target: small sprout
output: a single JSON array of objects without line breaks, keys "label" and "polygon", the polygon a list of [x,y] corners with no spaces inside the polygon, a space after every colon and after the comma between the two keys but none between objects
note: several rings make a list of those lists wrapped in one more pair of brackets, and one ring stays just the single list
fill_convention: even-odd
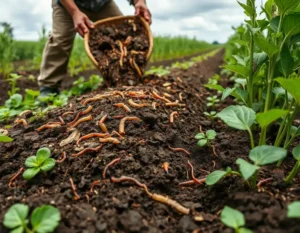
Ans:
[{"label": "small sprout", "polygon": [[2,135],[0,132],[0,142],[12,142],[14,139],[6,135]]},{"label": "small sprout", "polygon": [[217,170],[209,174],[206,179],[206,184],[210,186],[211,185],[213,185],[217,183],[222,179],[227,176],[231,174],[232,170],[229,166],[226,170],[227,171]]},{"label": "small sprout", "polygon": [[300,201],[296,201],[288,205],[288,209],[287,216],[289,218],[300,218],[300,210],[299,212],[300,206]]},{"label": "small sprout", "polygon": [[245,225],[245,219],[243,213],[242,213],[239,211],[234,209],[227,206],[225,206],[221,213],[221,220],[223,224],[235,230],[235,233],[252,233],[252,231],[251,230],[244,227]]},{"label": "small sprout", "polygon": [[[29,206],[22,204],[15,204],[11,206],[5,214],[3,224],[7,228],[13,230],[10,232],[26,232],[49,233],[53,232],[58,225],[61,218],[60,213],[58,209],[50,205],[44,205],[35,209],[32,213],[29,221],[28,216],[29,212]],[[29,222],[32,227],[32,229],[29,229]]]},{"label": "small sprout", "polygon": [[36,156],[31,156],[26,159],[25,164],[25,165],[27,168],[23,174],[24,179],[29,180],[33,178],[35,176],[41,171],[46,172],[51,170],[55,165],[55,160],[52,158],[50,158],[51,154],[51,151],[47,148],[42,148],[37,151]]},{"label": "small sprout", "polygon": [[206,145],[210,146],[211,145],[211,141],[214,140],[217,134],[216,133],[214,130],[207,130],[206,133],[202,132],[198,133],[195,137],[195,139],[199,140],[197,144],[198,146],[203,147]]},{"label": "small sprout", "polygon": [[215,111],[211,111],[209,112],[204,112],[204,115],[208,117],[209,117],[209,118],[212,122],[217,116],[216,117],[217,112]]},{"label": "small sprout", "polygon": [[208,107],[214,108],[219,106],[219,103],[220,101],[217,96],[213,96],[211,97],[207,97],[207,101],[208,101],[206,105]]},{"label": "small sprout", "polygon": [[287,177],[286,176],[285,182],[288,184],[292,182],[294,178],[300,171],[300,145],[297,146],[297,147],[293,149],[292,153],[295,160],[297,161],[294,167]]}]

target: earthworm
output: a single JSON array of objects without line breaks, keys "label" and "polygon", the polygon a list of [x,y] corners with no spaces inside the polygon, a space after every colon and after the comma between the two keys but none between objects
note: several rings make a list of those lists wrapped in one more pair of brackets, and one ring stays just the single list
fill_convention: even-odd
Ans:
[{"label": "earthworm", "polygon": [[26,110],[22,112],[19,114],[19,117],[23,117],[30,113],[32,113],[32,111],[30,110]]},{"label": "earthworm", "polygon": [[104,123],[107,118],[108,115],[107,114],[105,115],[100,119],[100,123]]},{"label": "earthworm", "polygon": [[36,129],[36,131],[40,132],[41,131],[45,129],[53,129],[54,128],[61,127],[61,125],[59,124],[52,124],[48,125],[50,124],[46,124]]},{"label": "earthworm", "polygon": [[103,145],[101,145],[95,148],[89,148],[83,149],[83,150],[76,154],[72,154],[73,157],[78,157],[88,152],[97,152],[101,149]]},{"label": "earthworm", "polygon": [[122,108],[127,112],[131,112],[130,108],[126,105],[123,103],[118,103],[113,105],[120,108]]},{"label": "earthworm", "polygon": [[120,144],[121,142],[116,138],[109,137],[107,138],[99,138],[99,141],[102,143],[107,143]]},{"label": "earthworm", "polygon": [[10,180],[8,186],[10,188],[12,188],[12,184],[24,170],[23,166],[22,168],[20,168],[18,172],[14,175],[13,176]]},{"label": "earthworm", "polygon": [[167,82],[163,84],[163,87],[167,87],[172,86],[172,83],[168,82]]},{"label": "earthworm", "polygon": [[119,44],[121,54],[120,57],[120,62],[119,60],[120,63],[121,68],[123,66],[123,62],[124,54],[122,42],[119,40],[117,40],[118,46]]},{"label": "earthworm", "polygon": [[132,97],[143,98],[147,97],[145,93],[142,91],[130,91],[127,93],[129,97]]},{"label": "earthworm", "polygon": [[65,123],[61,116],[58,117],[58,118],[61,124],[65,124]]},{"label": "earthworm", "polygon": [[216,163],[213,159],[212,161],[213,165],[213,170],[216,166]]},{"label": "earthworm", "polygon": [[183,100],[182,93],[179,93],[179,98],[182,103]]},{"label": "earthworm", "polygon": [[53,125],[54,123],[54,125],[58,124],[61,125],[61,122],[50,122],[46,123],[49,125]]},{"label": "earthworm", "polygon": [[69,178],[69,183],[70,181],[72,191],[74,196],[74,200],[76,201],[80,199],[80,197],[77,193],[76,191],[76,187],[75,186],[72,178]]},{"label": "earthworm", "polygon": [[98,95],[94,97],[86,99],[83,103],[83,105],[86,105],[87,103],[94,102],[100,100],[104,98],[110,97],[113,95],[111,94],[105,94],[101,95]]},{"label": "earthworm", "polygon": [[134,67],[140,77],[142,77],[142,72],[139,67],[136,63],[134,59],[130,58],[132,59],[133,68]]},{"label": "earthworm", "polygon": [[66,152],[62,152],[62,154],[61,159],[57,160],[56,159],[56,163],[63,163],[65,161],[66,157]]},{"label": "earthworm", "polygon": [[112,116],[113,119],[121,119],[125,116],[123,115],[119,115],[115,116]]},{"label": "earthworm", "polygon": [[168,106],[173,107],[171,106],[176,106],[185,107],[186,105],[185,104],[181,104],[177,102],[173,102],[171,103],[167,103],[164,105]]},{"label": "earthworm", "polygon": [[72,128],[73,126],[73,128],[84,122],[89,121],[91,121],[93,119],[91,115],[90,115],[86,117],[84,117],[80,119],[76,122],[75,121],[74,125],[71,125]]},{"label": "earthworm", "polygon": [[191,180],[187,181],[179,183],[179,186],[192,185],[196,184],[195,183],[194,180]]},{"label": "earthworm", "polygon": [[188,215],[190,214],[190,209],[187,208],[183,206],[177,202],[176,201],[164,196],[157,194],[153,194],[149,192],[147,187],[146,185],[141,183],[135,179],[130,177],[123,176],[120,178],[111,177],[112,182],[117,183],[128,181],[133,183],[137,185],[139,187],[143,188],[144,190],[147,194],[150,197],[154,200],[165,204],[175,209],[179,212],[183,214]]},{"label": "earthworm", "polygon": [[119,95],[123,98],[125,98],[124,93],[120,91],[114,91],[114,93],[113,91],[114,95]]},{"label": "earthworm", "polygon": [[160,97],[162,96],[158,95],[158,93],[156,93],[153,89],[152,93],[154,97],[154,98],[159,99],[167,103],[171,103],[172,102],[164,97]]},{"label": "earthworm", "polygon": [[266,179],[260,180],[257,185],[257,188],[261,188],[261,186],[265,184],[273,181],[273,178],[268,178]]},{"label": "earthworm", "polygon": [[106,136],[109,134],[105,133],[91,133],[89,134],[88,134],[84,136],[83,136],[77,140],[76,145],[78,146],[81,141],[84,140],[94,137],[101,137],[101,138]]},{"label": "earthworm", "polygon": [[178,152],[178,151],[186,153],[188,155],[190,155],[190,152],[189,152],[183,148],[173,148],[169,146],[168,145],[169,149],[171,149],[173,151]]},{"label": "earthworm", "polygon": [[95,185],[96,187],[98,185],[102,182],[99,180],[97,180],[92,183],[92,184],[89,192],[92,193],[94,192]]},{"label": "earthworm", "polygon": [[148,104],[146,103],[138,104],[136,103],[131,99],[128,100],[129,105],[133,107],[140,108],[148,106]]},{"label": "earthworm", "polygon": [[92,106],[87,106],[89,107],[85,110],[77,113],[75,119],[71,122],[70,122],[66,125],[71,126],[74,124],[76,123],[74,122],[77,122],[79,118],[79,116],[85,115],[89,113],[93,108]]},{"label": "earthworm", "polygon": [[19,119],[14,122],[17,124],[23,124],[23,125],[25,128],[28,124],[26,120],[24,119]]},{"label": "earthworm", "polygon": [[157,103],[156,102],[152,102],[152,106],[153,110],[156,110],[156,107]]},{"label": "earthworm", "polygon": [[124,138],[124,137],[116,131],[115,130],[113,131],[112,132],[110,136],[116,136],[114,135],[118,136],[122,141]]},{"label": "earthworm", "polygon": [[162,167],[167,174],[168,174],[169,165],[171,165],[167,162],[164,162],[162,166]]},{"label": "earthworm", "polygon": [[130,36],[128,36],[123,44],[127,46],[128,45],[131,43],[132,39],[132,37]]},{"label": "earthworm", "polygon": [[191,169],[191,175],[194,182],[194,183],[198,184],[202,184],[205,183],[206,179],[205,178],[198,180],[199,179],[195,178],[194,173],[194,169],[191,163],[189,162],[191,161],[188,161],[188,165]]},{"label": "earthworm", "polygon": [[166,97],[170,98],[173,97],[169,94],[164,92],[163,95]]},{"label": "earthworm", "polygon": [[98,124],[101,129],[104,133],[108,133],[108,131],[106,125],[103,123],[101,123],[100,120]]},{"label": "earthworm", "polygon": [[132,22],[133,27],[133,31],[136,32],[137,28],[135,23]]},{"label": "earthworm", "polygon": [[202,127],[202,125],[200,125],[199,128],[199,132],[202,133],[203,132]]},{"label": "earthworm", "polygon": [[79,118],[80,114],[80,112],[78,112],[75,117],[73,121],[66,124],[69,126],[70,126],[76,122]]},{"label": "earthworm", "polygon": [[106,165],[103,171],[102,175],[103,179],[106,179],[106,174],[109,167],[117,163],[122,159],[120,158],[118,158],[113,160],[108,164]]},{"label": "earthworm", "polygon": [[177,77],[177,80],[182,83],[183,83],[182,79],[179,77]]},{"label": "earthworm", "polygon": [[125,122],[128,121],[141,121],[141,119],[137,117],[124,117],[120,122],[119,128],[119,132],[121,135],[125,135]]},{"label": "earthworm", "polygon": [[68,111],[70,112],[66,112],[62,114],[62,117],[64,117],[68,115],[74,114],[74,112]]},{"label": "earthworm", "polygon": [[176,110],[174,113],[173,111],[170,115],[170,123],[174,123],[174,116],[178,117],[179,114]]},{"label": "earthworm", "polygon": [[93,108],[92,106],[87,106],[89,107],[85,110],[81,112],[80,113],[81,117],[83,115],[85,115],[91,112]]},{"label": "earthworm", "polygon": [[216,149],[214,145],[212,145],[213,153],[217,158],[218,156],[216,152]]},{"label": "earthworm", "polygon": [[142,51],[131,50],[130,53],[134,55],[139,55],[140,54],[144,55],[146,53]]},{"label": "earthworm", "polygon": [[124,56],[127,57],[128,51],[127,52],[127,47],[125,45],[123,48],[124,52]]}]

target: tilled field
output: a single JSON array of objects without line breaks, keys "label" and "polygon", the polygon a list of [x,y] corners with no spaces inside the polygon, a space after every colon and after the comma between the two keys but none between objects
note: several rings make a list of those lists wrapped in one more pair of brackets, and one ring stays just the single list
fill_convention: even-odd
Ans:
[{"label": "tilled field", "polygon": [[[14,203],[27,203],[32,209],[43,204],[52,204],[60,210],[63,219],[55,232],[63,233],[124,232],[233,232],[221,224],[219,215],[225,204],[238,209],[245,214],[247,227],[259,233],[300,232],[300,223],[285,217],[287,203],[300,197],[299,181],[293,187],[285,188],[281,181],[286,172],[277,170],[273,167],[268,167],[260,173],[259,178],[275,177],[273,181],[257,190],[251,190],[242,183],[241,179],[230,177],[213,187],[206,187],[202,180],[214,169],[224,169],[228,166],[236,168],[235,161],[237,157],[246,158],[249,151],[247,134],[231,130],[218,121],[210,122],[202,113],[206,109],[205,98],[211,94],[203,86],[209,77],[218,72],[222,59],[222,51],[214,57],[192,67],[186,71],[174,70],[170,76],[161,77],[151,76],[146,77],[143,83],[137,86],[103,90],[73,100],[68,107],[56,109],[48,113],[45,121],[40,120],[26,126],[14,125],[9,131],[9,135],[16,139],[13,143],[0,144],[0,187],[1,221],[6,210]],[[21,175],[12,181],[11,178],[24,167],[24,161],[42,147],[49,147],[52,152],[52,157],[58,161],[55,168],[46,174],[40,174],[31,181],[24,181]],[[214,129],[219,134],[211,147],[198,148],[194,137],[200,130]],[[285,166],[288,171],[292,165],[288,160]],[[0,224],[0,232],[9,232]],[[191,171],[192,166],[195,174],[193,179]],[[65,142],[71,135],[73,140]]]}]

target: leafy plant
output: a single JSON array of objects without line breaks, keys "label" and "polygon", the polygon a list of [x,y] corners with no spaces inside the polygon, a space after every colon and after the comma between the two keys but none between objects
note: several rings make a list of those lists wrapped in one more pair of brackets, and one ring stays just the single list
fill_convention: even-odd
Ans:
[{"label": "leafy plant", "polygon": [[300,201],[296,201],[288,205],[288,209],[287,216],[289,218],[300,218],[300,210],[299,212],[300,206]]},{"label": "leafy plant", "polygon": [[150,70],[146,71],[146,75],[157,74],[155,75],[162,76],[168,75],[170,74],[169,67],[164,68],[163,66],[159,66],[159,67],[152,66]]},{"label": "leafy plant", "polygon": [[88,81],[85,81],[84,77],[81,77],[73,83],[73,86],[70,91],[70,95],[80,95],[86,92],[87,91],[91,91],[96,90],[99,86],[99,85],[103,80],[100,76],[96,75],[91,75]]},{"label": "leafy plant", "polygon": [[215,96],[205,98],[207,99],[207,102],[206,106],[208,107],[215,108],[218,106],[219,106],[220,99],[219,101],[218,96],[214,95]]},{"label": "leafy plant", "polygon": [[14,46],[13,33],[13,29],[10,24],[6,23],[7,22],[2,22],[0,25],[3,30],[1,30],[0,35],[0,72],[5,76],[3,77],[8,77],[13,68],[12,63],[14,55]]},{"label": "leafy plant", "polygon": [[51,151],[47,148],[42,148],[37,151],[36,156],[32,156],[28,157],[25,161],[25,165],[27,168],[23,174],[24,179],[29,180],[33,178],[35,176],[40,172],[46,172],[51,170],[55,165],[55,160],[52,158],[50,158],[51,154]]},{"label": "leafy plant", "polygon": [[287,183],[291,183],[294,178],[300,171],[300,145],[299,145],[295,148],[294,148],[292,152],[293,156],[296,161],[296,163],[294,167],[287,177],[286,176],[285,182]]},{"label": "leafy plant", "polygon": [[[4,216],[3,224],[6,228],[11,229],[11,233],[21,233],[25,231],[27,233],[35,233],[33,232],[42,233],[49,233],[53,232],[58,225],[61,218],[60,213],[57,208],[50,205],[44,205],[33,210],[30,218],[30,222],[28,218],[29,212],[29,206],[22,204],[15,204],[10,207]],[[33,228],[29,229],[29,222]]]},{"label": "leafy plant", "polygon": [[214,140],[217,134],[216,133],[214,130],[207,130],[206,133],[201,132],[196,135],[195,138],[195,139],[199,140],[197,144],[198,146],[202,147],[206,145],[210,146],[211,145],[211,141]]},{"label": "leafy plant", "polygon": [[9,83],[11,87],[11,89],[12,90],[8,91],[8,95],[11,96],[12,96],[18,92],[19,90],[19,88],[17,86],[17,80],[21,78],[23,76],[21,76],[17,74],[11,73],[13,74],[10,74],[8,78],[7,79],[7,80]]},{"label": "leafy plant", "polygon": [[217,116],[216,117],[217,113],[216,111],[211,111],[209,112],[204,112],[204,115],[208,117],[209,117],[209,118],[212,122]]},{"label": "leafy plant", "polygon": [[227,206],[225,206],[221,213],[221,220],[223,224],[229,227],[234,229],[236,233],[251,233],[253,232],[249,229],[245,228],[245,219],[243,214],[239,211]]}]

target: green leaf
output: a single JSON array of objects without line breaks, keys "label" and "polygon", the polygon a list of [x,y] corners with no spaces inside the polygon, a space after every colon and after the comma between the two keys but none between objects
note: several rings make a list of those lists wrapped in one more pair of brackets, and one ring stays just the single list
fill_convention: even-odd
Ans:
[{"label": "green leaf", "polygon": [[58,225],[61,218],[60,213],[57,208],[54,207],[50,205],[44,205],[34,210],[31,216],[31,223],[33,227],[34,231],[38,232],[39,233],[46,233],[53,232]]},{"label": "green leaf", "polygon": [[234,92],[236,88],[231,88],[227,87],[223,92],[221,100],[223,101],[225,99]]},{"label": "green leaf", "polygon": [[300,218],[300,201],[296,201],[288,205],[288,209],[287,216],[289,218]]},{"label": "green leaf", "polygon": [[28,157],[25,161],[25,166],[29,168],[36,167],[40,166],[39,165],[37,162],[37,160],[36,156],[32,156]]},{"label": "green leaf", "polygon": [[221,86],[216,84],[205,84],[207,85],[203,85],[206,87],[210,89],[211,89],[223,92],[224,90],[225,89]]},{"label": "green leaf", "polygon": [[37,158],[37,163],[40,165],[42,165],[44,161],[48,159],[51,155],[51,152],[49,148],[40,148],[37,152],[36,156]]},{"label": "green leaf", "polygon": [[26,224],[26,219],[28,215],[29,211],[29,207],[27,205],[21,204],[14,204],[14,205],[10,207],[6,213],[5,212],[3,223],[4,226],[10,229],[13,229],[22,226]]},{"label": "green leaf", "polygon": [[195,140],[196,138],[197,140],[206,138],[206,137],[204,133],[199,133],[195,136]]},{"label": "green leaf", "polygon": [[214,130],[207,130],[206,135],[207,139],[211,140],[215,139],[215,138],[217,134]]},{"label": "green leaf", "polygon": [[233,128],[243,130],[249,130],[250,128],[253,124],[255,120],[255,112],[250,108],[243,106],[229,106],[216,115],[218,116],[217,117],[221,118],[227,125]]},{"label": "green leaf", "polygon": [[282,117],[286,116],[289,112],[290,111],[279,109],[273,109],[269,110],[267,112],[261,113],[256,114],[256,119],[259,124],[260,124],[261,128],[264,128],[271,124],[274,121],[281,117]]},{"label": "green leaf", "polygon": [[29,95],[33,97],[36,97],[40,95],[40,91],[33,90],[29,89],[25,89],[25,92]]},{"label": "green leaf", "polygon": [[198,141],[197,145],[201,147],[205,146],[207,144],[208,140],[206,139],[202,139]]},{"label": "green leaf", "polygon": [[281,12],[285,13],[289,11],[293,10],[293,8],[296,8],[299,4],[299,0],[274,0],[275,3],[278,7],[280,11]]},{"label": "green leaf", "polygon": [[226,69],[234,72],[241,75],[246,78],[248,77],[249,73],[250,72],[248,68],[241,65],[225,65],[224,68]]},{"label": "green leaf", "polygon": [[254,53],[253,61],[255,65],[255,69],[256,68],[255,70],[258,70],[258,68],[262,66],[268,59],[268,55],[264,52],[260,52],[262,53]]},{"label": "green leaf", "polygon": [[11,142],[15,139],[9,137],[9,136],[4,135],[0,135],[0,142]]},{"label": "green leaf", "polygon": [[221,219],[222,223],[229,227],[230,227],[236,230],[239,228],[244,226],[245,224],[245,219],[243,214],[239,211],[227,206],[225,206],[221,213]]},{"label": "green leaf", "polygon": [[48,158],[42,165],[40,168],[42,171],[46,172],[52,170],[55,165],[55,160],[52,158]]},{"label": "green leaf", "polygon": [[294,158],[298,161],[300,161],[300,143],[298,146],[293,149],[292,153]]},{"label": "green leaf", "polygon": [[238,64],[244,66],[245,68],[246,64],[246,61],[244,59],[237,55],[232,55],[236,60]]},{"label": "green leaf", "polygon": [[[289,38],[300,33],[300,14],[289,14],[284,17],[283,24],[283,31],[285,34],[285,36]],[[297,0],[298,2],[300,1],[298,0]]]},{"label": "green leaf", "polygon": [[298,136],[300,136],[300,129],[298,127],[292,126],[291,127],[291,132],[290,130],[291,136],[297,137]]},{"label": "green leaf", "polygon": [[284,45],[280,55],[280,60],[278,61],[278,65],[279,71],[287,78],[291,73],[292,75],[293,71],[295,65],[294,58],[293,58],[287,45]]},{"label": "green leaf", "polygon": [[270,57],[279,52],[280,51],[278,47],[271,43],[266,40],[263,36],[259,35],[255,35],[254,38],[255,44],[261,49]]},{"label": "green leaf", "polygon": [[254,165],[250,163],[243,159],[239,158],[238,158],[236,162],[236,164],[238,164],[240,168],[240,171],[244,179],[245,180],[247,181],[257,170],[258,172],[259,166]]},{"label": "green leaf", "polygon": [[247,228],[239,228],[239,233],[253,233],[253,231]]},{"label": "green leaf", "polygon": [[25,227],[21,226],[17,228],[15,228],[15,229],[10,231],[10,233],[23,233],[24,232],[24,228]]},{"label": "green leaf", "polygon": [[207,185],[213,185],[217,183],[229,173],[226,171],[222,171],[218,170],[216,171],[215,171],[211,173],[206,177],[206,181],[205,181]]},{"label": "green leaf", "polygon": [[29,180],[33,178],[35,176],[40,172],[40,168],[38,167],[33,167],[35,168],[30,168],[26,169],[24,173],[23,174],[23,178],[27,180]]},{"label": "green leaf", "polygon": [[284,149],[279,147],[264,145],[262,146],[260,146],[256,147],[250,151],[249,157],[255,164],[260,166],[263,165],[271,164],[275,162],[279,161],[285,158],[287,154],[287,151]]},{"label": "green leaf", "polygon": [[248,16],[251,16],[256,14],[255,9],[253,9],[253,8],[242,3],[238,1],[238,4],[245,10],[245,14]]},{"label": "green leaf", "polygon": [[238,39],[236,39],[231,42],[236,43],[237,43],[243,46],[246,46],[247,48],[248,44],[246,41]]},{"label": "green leaf", "polygon": [[243,78],[237,78],[233,81],[235,81],[235,83],[241,84],[244,88],[247,83],[247,80]]},{"label": "green leaf", "polygon": [[272,19],[270,22],[270,28],[276,33],[278,32],[278,28],[280,20],[280,16],[277,16],[273,18]]},{"label": "green leaf", "polygon": [[281,86],[291,94],[298,104],[300,104],[300,80],[299,78],[295,79],[290,79],[279,78],[275,79]]},{"label": "green leaf", "polygon": [[242,88],[236,88],[236,90],[234,94],[235,97],[243,101],[244,103],[245,104],[246,104],[248,97],[248,92],[245,90],[240,89]]}]

